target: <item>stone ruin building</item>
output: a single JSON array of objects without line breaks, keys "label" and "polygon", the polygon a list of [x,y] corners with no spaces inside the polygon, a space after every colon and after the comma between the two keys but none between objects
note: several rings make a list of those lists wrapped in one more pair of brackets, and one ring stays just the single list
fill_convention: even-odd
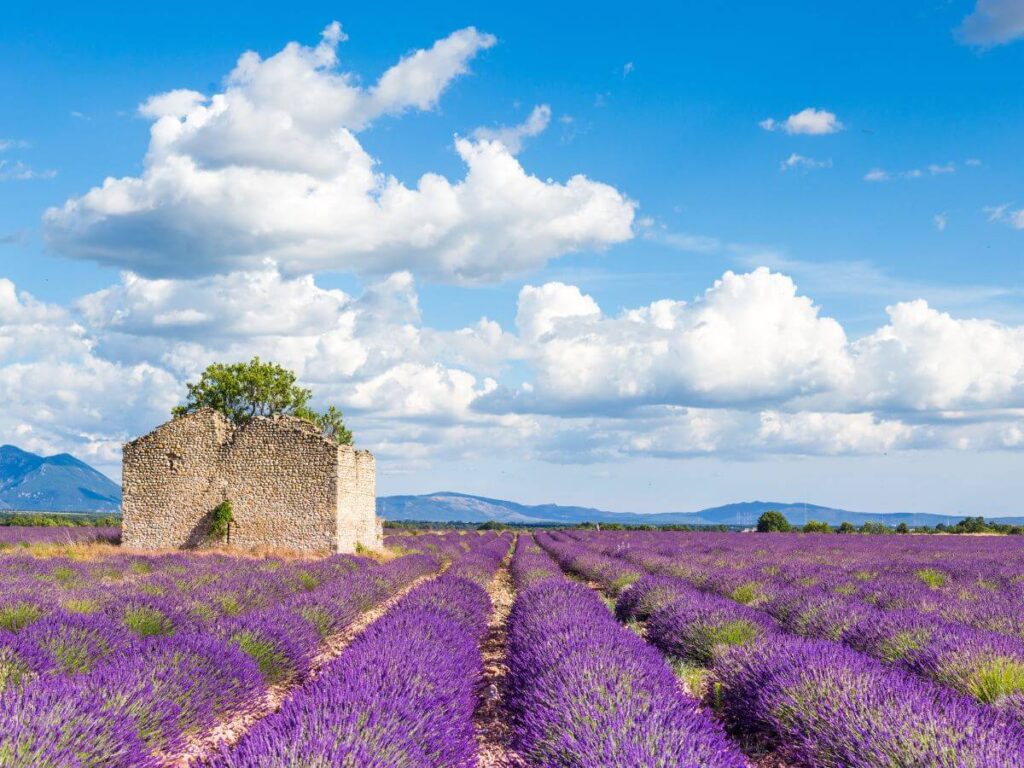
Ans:
[{"label": "stone ruin building", "polygon": [[382,525],[376,515],[375,460],[371,453],[336,443],[324,436],[315,424],[291,416],[259,417],[239,427],[215,410],[204,409],[175,418],[123,447],[122,545],[142,549],[201,547],[213,544],[210,534],[214,508],[227,499],[232,504],[233,522],[230,527],[230,545],[245,548],[268,546],[313,551],[352,553],[359,546],[375,550],[383,547]]}]

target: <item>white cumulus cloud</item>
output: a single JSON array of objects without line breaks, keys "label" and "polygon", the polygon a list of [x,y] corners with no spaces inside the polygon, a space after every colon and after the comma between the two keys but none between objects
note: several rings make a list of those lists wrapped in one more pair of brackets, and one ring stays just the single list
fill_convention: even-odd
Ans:
[{"label": "white cumulus cloud", "polygon": [[791,115],[784,120],[778,120],[769,117],[759,122],[759,126],[766,131],[783,131],[789,134],[823,135],[835,133],[844,129],[844,125],[835,114],[827,110],[809,107]]},{"label": "white cumulus cloud", "polygon": [[889,323],[852,344],[852,353],[856,374],[850,381],[849,404],[861,407],[919,411],[1024,406],[1024,327],[1005,326],[988,320],[955,318],[931,307],[922,299],[898,304],[888,308]]},{"label": "white cumulus cloud", "polygon": [[545,410],[586,407],[597,410],[649,403],[692,405],[739,403],[791,397],[837,386],[850,374],[843,328],[833,319],[820,317],[818,309],[807,297],[799,296],[791,279],[763,268],[742,276],[728,272],[692,304],[665,299],[609,318],[602,313],[594,300],[574,287],[555,283],[537,287],[528,286],[521,290],[517,323],[536,374],[537,388],[524,399]]},{"label": "white cumulus cloud", "polygon": [[[289,275],[340,269],[376,275],[407,269],[436,280],[469,283],[499,280],[575,250],[605,247],[631,238],[635,205],[616,189],[578,174],[561,183],[528,174],[503,141],[458,139],[454,146],[467,171],[456,181],[427,172],[412,187],[383,172],[355,136],[383,115],[434,108],[446,86],[465,72],[472,57],[495,42],[494,38],[468,27],[402,59],[369,88],[360,87],[355,76],[338,68],[337,47],[343,36],[338,25],[330,25],[314,48],[292,43],[268,59],[251,52],[241,55],[222,92],[208,97],[193,90],[175,90],[147,100],[139,111],[154,121],[142,175],[111,179],[44,215],[44,233],[50,245],[65,255],[98,261],[150,277],[181,277],[255,269],[270,257]],[[550,113],[542,111],[527,123],[519,139],[546,124]]]},{"label": "white cumulus cloud", "polygon": [[514,329],[487,318],[451,331],[424,323],[413,275],[399,271],[350,293],[324,287],[311,275],[290,276],[270,262],[248,271],[180,279],[152,279],[125,272],[117,283],[64,306],[41,302],[0,278],[0,431],[37,450],[69,450],[115,471],[120,443],[162,422],[184,393],[184,384],[211,362],[245,360],[256,354],[294,369],[320,405],[340,405],[360,444],[378,452],[394,471],[452,458],[507,456],[580,463],[641,456],[757,455],[787,453],[814,455],[875,454],[908,449],[1024,450],[1024,328],[981,319],[955,317],[918,300],[894,304],[882,326],[853,340],[785,275],[762,268],[743,274],[728,272],[691,302],[672,297],[609,313],[577,286],[557,281],[521,288]]}]

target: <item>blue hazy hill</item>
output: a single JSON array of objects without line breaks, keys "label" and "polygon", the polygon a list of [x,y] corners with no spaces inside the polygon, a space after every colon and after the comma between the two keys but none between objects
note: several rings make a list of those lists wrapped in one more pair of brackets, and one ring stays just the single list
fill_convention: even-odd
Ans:
[{"label": "blue hazy hill", "polygon": [[45,457],[25,451],[11,445],[0,446],[0,510],[81,511],[120,512],[121,488],[106,476],[69,454],[61,454]]},{"label": "blue hazy hill", "polygon": [[[430,494],[386,496],[377,498],[377,513],[385,519],[437,522],[552,524],[599,523],[753,526],[764,511],[771,509],[779,511],[795,526],[810,520],[822,521],[834,526],[846,521],[858,526],[866,522],[878,522],[892,526],[902,523],[912,526],[955,523],[963,517],[924,513],[878,513],[853,511],[799,502],[755,501],[734,503],[697,511],[656,513],[613,512],[587,507],[550,504],[526,505],[511,501],[445,491]],[[67,454],[45,457],[8,445],[0,446],[0,510],[79,511],[120,512],[121,490],[117,484],[87,464]],[[1008,524],[1024,524],[1024,517],[992,517]]]},{"label": "blue hazy hill", "polygon": [[[857,526],[869,521],[894,526],[904,521],[909,526],[945,524],[954,524],[963,517],[924,513],[882,513],[860,512],[803,503],[768,501],[741,502],[690,512],[645,513],[611,512],[592,508],[551,504],[525,505],[509,501],[452,492],[440,492],[424,495],[379,497],[377,504],[378,514],[386,519],[440,522],[486,522],[492,520],[505,523],[576,523],[585,522],[639,524],[669,524],[753,526],[764,511],[771,509],[781,511],[793,525],[800,525],[809,520],[817,520],[836,526],[845,520]],[[1012,524],[1024,524],[1024,517],[1005,517],[998,520]]]}]

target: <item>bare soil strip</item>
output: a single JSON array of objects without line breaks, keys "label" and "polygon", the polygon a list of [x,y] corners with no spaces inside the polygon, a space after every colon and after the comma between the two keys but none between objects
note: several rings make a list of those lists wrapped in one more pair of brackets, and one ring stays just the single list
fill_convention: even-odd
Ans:
[{"label": "bare soil strip", "polygon": [[515,597],[509,566],[514,549],[513,545],[488,588],[493,608],[486,637],[481,645],[484,671],[474,723],[478,742],[478,768],[521,768],[527,764],[511,748],[511,727],[504,708],[505,692],[508,617]]},{"label": "bare soil strip", "polygon": [[424,582],[437,578],[447,567],[446,563],[439,571],[419,578],[401,589],[381,604],[362,613],[346,629],[327,638],[314,658],[308,675],[269,687],[262,697],[247,711],[221,724],[189,745],[181,752],[163,759],[162,764],[168,768],[188,768],[205,764],[222,746],[233,746],[259,720],[277,711],[292,692],[299,686],[317,677],[325,665],[337,657],[371,624],[382,616],[410,591]]}]

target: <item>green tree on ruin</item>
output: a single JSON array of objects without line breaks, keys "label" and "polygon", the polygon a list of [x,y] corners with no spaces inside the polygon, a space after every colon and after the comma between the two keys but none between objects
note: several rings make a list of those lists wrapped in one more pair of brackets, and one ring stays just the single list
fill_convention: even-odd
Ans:
[{"label": "green tree on ruin", "polygon": [[261,361],[257,356],[250,361],[230,364],[214,363],[205,369],[197,382],[187,384],[188,394],[185,404],[175,407],[171,415],[178,417],[203,408],[211,408],[221,413],[234,424],[242,425],[259,416],[289,415],[306,420],[320,427],[325,436],[343,445],[352,445],[352,432],[344,426],[342,413],[332,405],[324,412],[316,412],[309,405],[312,395],[311,391],[297,385],[295,373],[275,363]]}]

